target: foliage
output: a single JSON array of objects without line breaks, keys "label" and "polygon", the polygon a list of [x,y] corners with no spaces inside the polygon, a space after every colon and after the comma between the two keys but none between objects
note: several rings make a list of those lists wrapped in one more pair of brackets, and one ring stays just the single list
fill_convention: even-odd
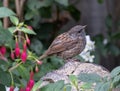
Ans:
[{"label": "foliage", "polygon": [[[62,64],[63,66],[63,61],[60,59],[53,56],[54,57],[49,57],[45,59],[43,63],[39,59],[38,61],[38,56],[42,54],[56,36],[58,33],[62,32],[61,27],[65,25],[69,20],[69,16],[70,16],[76,21],[80,20],[80,18],[81,12],[73,5],[69,3],[69,0],[29,0],[25,3],[23,20],[22,23],[13,10],[16,10],[15,4],[14,6],[13,2],[15,1],[10,0],[10,5],[12,10],[6,8],[7,7],[0,7],[0,57],[0,75],[0,88],[4,91],[5,91],[5,86],[13,87],[17,86],[19,88],[30,88],[34,91],[39,88],[39,84],[40,85],[42,81],[38,81],[40,78],[42,76],[49,71],[51,71],[54,69],[59,68]],[[69,84],[65,84],[64,81],[57,81],[59,82],[49,84],[41,89],[41,91],[69,91],[71,90],[71,86],[74,86],[77,90],[80,89],[91,89],[92,84],[93,82],[97,82],[96,86],[95,91],[106,91],[109,89],[116,88],[120,86],[120,77],[119,70],[120,68],[118,67],[111,72],[111,76],[110,80],[107,78],[101,79],[98,75],[92,74],[85,74],[79,75],[79,77],[73,76],[75,75],[70,75],[69,78],[71,82]],[[108,29],[107,36],[107,43],[105,44],[103,43],[104,39],[105,39],[103,35],[101,35],[95,36],[94,40],[96,41],[97,48],[103,56],[109,55],[107,53],[117,56],[120,54],[120,50],[118,46],[116,46],[116,42],[120,37],[120,32],[115,33],[111,33],[111,29],[112,23],[112,18],[109,14],[106,19],[106,25]],[[3,28],[3,18],[5,17],[9,17],[10,23],[10,27],[6,29]],[[78,80],[80,79],[86,82],[88,82],[79,87],[78,84]],[[24,41],[27,42],[27,47],[24,42],[19,42],[19,37]],[[19,32],[23,32],[23,35],[24,36],[19,36]],[[98,2],[102,4],[104,0],[98,0]],[[62,14],[63,12],[67,13],[63,16]],[[30,72],[35,72],[32,76]],[[31,84],[32,86],[34,88],[31,88]],[[2,6],[2,4],[0,4],[0,6]],[[33,76],[34,75],[34,77],[30,77]]]},{"label": "foliage", "polygon": [[[48,90],[53,91],[59,91],[59,88],[61,87],[61,89],[60,91],[71,91],[70,87],[71,88],[72,87],[76,87],[74,88],[78,91],[82,91],[80,90],[85,91],[112,91],[113,88],[119,88],[120,86],[120,66],[117,67],[111,71],[110,76],[105,77],[103,78],[98,75],[94,73],[80,73],[78,76],[72,75],[69,76],[70,82],[71,83],[64,84],[63,81],[59,81],[54,83],[51,83],[41,88],[40,91],[50,91]],[[78,85],[78,81],[80,81],[85,82],[80,86]],[[66,90],[65,88],[66,88],[69,87],[69,89],[70,90]],[[63,88],[64,88],[64,90],[62,90]],[[94,84],[96,85],[93,85]]]},{"label": "foliage", "polygon": [[5,7],[0,7],[0,13],[1,11],[0,18],[7,17],[13,15],[15,15],[15,13],[9,9]]},{"label": "foliage", "polygon": [[[117,42],[119,41],[120,32],[113,32],[112,30],[112,26],[113,22],[111,14],[110,16],[109,14],[106,18],[105,23],[107,28],[107,32],[105,37],[103,34],[99,34],[94,37],[93,40],[95,40],[96,46],[96,51],[95,55],[99,57],[98,58],[102,57],[101,56],[105,57],[109,57],[110,56],[114,58],[118,57],[120,54],[120,50],[119,46]],[[101,61],[100,60],[100,59],[97,60]]]},{"label": "foliage", "polygon": [[[80,90],[85,91],[112,91],[113,88],[118,88],[120,85],[120,66],[118,67],[117,67],[111,71],[110,76],[105,77],[103,78],[98,75],[94,73],[88,73],[90,74],[84,73],[80,73],[78,76],[72,75],[69,76],[70,82],[71,83],[64,84],[63,81],[58,81],[54,83],[51,83],[41,88],[40,91],[50,91],[48,90],[53,91],[59,91],[59,87],[60,89],[60,91],[67,91],[71,91],[71,87],[76,87],[74,88],[78,91],[82,91]],[[81,82],[85,82],[80,86],[78,84],[78,80],[83,81]],[[66,88],[69,87],[69,90],[66,90],[65,88]],[[64,90],[62,89],[64,88]],[[93,85],[94,84],[96,85]]]}]

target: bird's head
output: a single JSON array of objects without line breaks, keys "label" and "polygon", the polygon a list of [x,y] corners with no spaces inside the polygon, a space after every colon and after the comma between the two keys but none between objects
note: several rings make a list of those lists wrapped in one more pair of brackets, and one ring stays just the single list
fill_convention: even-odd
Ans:
[{"label": "bird's head", "polygon": [[77,25],[75,26],[68,31],[69,34],[74,37],[81,37],[81,36],[85,37],[85,30],[86,24],[85,26]]}]

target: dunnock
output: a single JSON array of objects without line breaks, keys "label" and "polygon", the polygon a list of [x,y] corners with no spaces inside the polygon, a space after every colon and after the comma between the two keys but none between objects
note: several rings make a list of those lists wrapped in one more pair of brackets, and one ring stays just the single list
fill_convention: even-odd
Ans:
[{"label": "dunnock", "polygon": [[39,60],[40,60],[48,56],[56,54],[58,56],[66,60],[71,58],[81,53],[85,47],[86,43],[85,32],[85,28],[86,26],[77,25],[75,26],[69,30],[69,31],[59,35],[59,36],[56,37],[46,52],[41,56],[40,56]]}]

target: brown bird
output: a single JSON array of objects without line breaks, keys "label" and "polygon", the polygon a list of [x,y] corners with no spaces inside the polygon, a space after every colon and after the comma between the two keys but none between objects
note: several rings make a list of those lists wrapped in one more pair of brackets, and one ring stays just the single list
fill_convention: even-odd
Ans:
[{"label": "brown bird", "polygon": [[69,30],[69,31],[59,35],[59,36],[56,37],[46,52],[41,56],[40,56],[39,60],[40,60],[48,56],[54,55],[54,54],[66,60],[71,58],[81,53],[85,47],[86,43],[85,32],[85,28],[86,26],[77,25],[75,26]]}]

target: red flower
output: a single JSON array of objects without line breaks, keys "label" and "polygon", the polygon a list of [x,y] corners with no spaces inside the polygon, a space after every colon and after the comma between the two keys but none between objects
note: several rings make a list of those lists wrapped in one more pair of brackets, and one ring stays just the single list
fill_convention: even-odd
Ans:
[{"label": "red flower", "polygon": [[34,72],[32,70],[30,73],[30,79],[33,79],[34,75]]},{"label": "red flower", "polygon": [[16,42],[15,53],[16,57],[19,57],[20,53],[20,49],[18,43],[19,42]]},{"label": "red flower", "polygon": [[14,60],[15,58],[14,52],[12,50],[11,55],[11,59]]},{"label": "red flower", "polygon": [[31,90],[34,85],[34,80],[32,79],[30,79],[28,83],[28,86]]},{"label": "red flower", "polygon": [[33,89],[34,84],[33,75],[34,77],[34,72],[32,70],[30,73],[30,78],[28,82],[26,87],[26,91],[31,91],[32,87]]},{"label": "red flower", "polygon": [[20,91],[25,91],[25,88],[20,88]]},{"label": "red flower", "polygon": [[26,87],[26,90],[24,91],[31,91],[30,87]]},{"label": "red flower", "polygon": [[26,51],[23,50],[22,54],[21,55],[21,59],[23,63],[25,62],[27,58],[27,54]]},{"label": "red flower", "polygon": [[14,91],[14,86],[10,86],[10,87],[9,91]]},{"label": "red flower", "polygon": [[3,55],[5,55],[6,51],[6,47],[5,46],[1,46],[0,49],[0,53]]}]

